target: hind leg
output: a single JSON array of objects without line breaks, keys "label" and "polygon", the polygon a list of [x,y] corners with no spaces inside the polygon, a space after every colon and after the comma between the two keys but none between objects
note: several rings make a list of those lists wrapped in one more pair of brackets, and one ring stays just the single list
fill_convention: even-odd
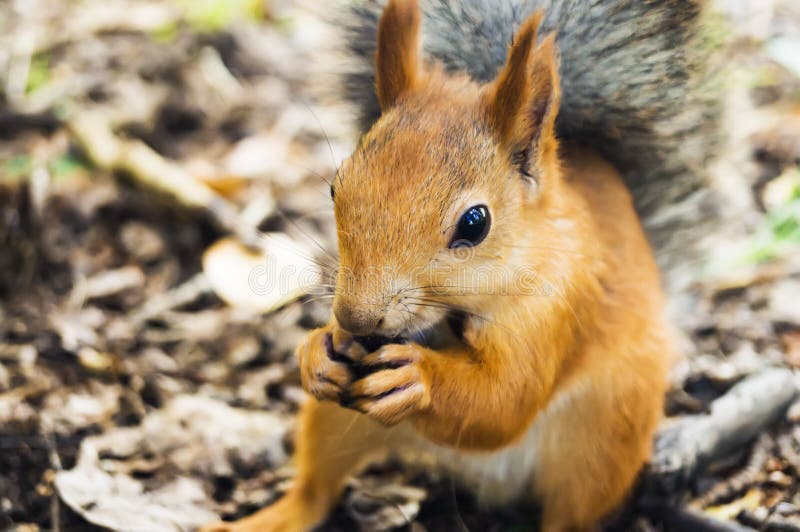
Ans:
[{"label": "hind leg", "polygon": [[292,487],[283,497],[273,504],[239,521],[212,524],[202,528],[202,532],[290,532],[308,530],[323,520],[337,500],[349,475],[386,447],[390,431],[358,413],[341,407],[333,403],[310,399],[302,408],[299,422],[295,458],[297,465],[297,476]]},{"label": "hind leg", "polygon": [[[662,411],[663,373],[658,364],[651,367],[644,361],[640,368],[611,368],[589,377],[584,387],[579,385],[565,392],[573,395],[560,402],[560,411],[546,415],[541,428],[534,485],[534,491],[543,503],[542,532],[555,532],[594,529],[598,520],[620,505],[635,481],[639,470],[649,457],[653,434]],[[621,380],[619,372],[626,372],[631,376]]]}]

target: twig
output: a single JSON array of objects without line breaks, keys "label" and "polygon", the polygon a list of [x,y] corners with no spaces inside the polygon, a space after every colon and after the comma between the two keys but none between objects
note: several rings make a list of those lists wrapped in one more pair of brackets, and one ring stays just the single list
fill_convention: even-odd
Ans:
[{"label": "twig", "polygon": [[[136,32],[147,33],[177,22],[180,18],[180,12],[170,7],[151,3],[144,3],[140,5],[136,3],[125,3],[124,8],[118,3],[113,3],[105,9],[91,9],[77,10],[76,15],[69,25],[64,25],[57,31],[48,31],[49,28],[33,28],[39,31],[31,31],[30,42],[31,53],[35,54],[50,51],[73,42],[83,41],[95,34],[113,32]],[[23,17],[16,21],[23,24],[30,24],[30,21]]]},{"label": "twig", "polygon": [[5,87],[6,96],[11,103],[15,104],[24,98],[26,87],[28,80],[33,53],[34,41],[31,31],[26,31],[19,34],[12,44],[10,62]]},{"label": "twig", "polygon": [[674,494],[682,492],[691,480],[711,463],[754,439],[781,416],[799,392],[793,371],[782,368],[771,368],[750,376],[736,385],[726,394],[712,403],[710,413],[706,415],[690,416],[661,430],[657,436],[654,456],[645,476],[645,490],[663,494]]},{"label": "twig", "polygon": [[796,516],[787,516],[787,517],[776,515],[771,515],[767,520],[763,529],[769,532],[800,532],[800,519]]},{"label": "twig", "polygon": [[675,508],[667,506],[662,506],[653,509],[653,517],[665,525],[667,530],[679,530],[697,532],[751,532],[756,529],[740,525],[737,523],[729,521],[720,521],[695,510],[684,508]]},{"label": "twig", "polygon": [[[796,515],[785,516],[772,513],[766,517],[758,515],[754,512],[749,510],[745,510],[739,515],[738,519],[745,524],[767,532],[800,532],[800,518]],[[765,510],[764,507],[759,509]]]},{"label": "twig", "polygon": [[139,325],[148,320],[156,317],[167,311],[192,302],[202,295],[211,291],[211,287],[206,276],[202,273],[198,273],[193,277],[174,288],[149,300],[139,308],[131,312],[131,320],[135,325]]},{"label": "twig", "polygon": [[695,500],[692,505],[698,508],[703,508],[715,504],[721,500],[742,492],[763,478],[764,474],[763,467],[770,455],[771,450],[775,443],[772,437],[768,434],[764,434],[755,442],[750,456],[744,468],[725,480],[719,483]]},{"label": "twig", "polygon": [[791,434],[782,434],[777,437],[777,442],[779,454],[786,463],[787,467],[794,471],[796,475],[800,474],[800,455],[794,445],[795,437]]},{"label": "twig", "polygon": [[[54,438],[52,431],[47,434],[46,440],[48,451],[48,457],[50,465],[54,472],[58,472],[62,470],[62,464]],[[51,530],[54,532],[61,532],[60,505],[58,495],[54,490],[51,496],[50,504],[51,518]]]},{"label": "twig", "polygon": [[66,123],[68,130],[92,162],[101,169],[124,172],[143,184],[169,194],[188,207],[201,208],[210,214],[219,225],[237,236],[246,243],[258,242],[256,229],[240,223],[238,212],[236,207],[207,186],[187,173],[181,166],[166,159],[141,141],[121,138],[113,133],[111,115],[98,111],[86,111],[76,115]]},{"label": "twig", "polygon": [[722,521],[688,508],[675,508],[671,506],[661,505],[650,509],[654,519],[666,525],[666,530],[690,530],[693,532],[751,532],[755,529],[741,525],[731,521]]}]

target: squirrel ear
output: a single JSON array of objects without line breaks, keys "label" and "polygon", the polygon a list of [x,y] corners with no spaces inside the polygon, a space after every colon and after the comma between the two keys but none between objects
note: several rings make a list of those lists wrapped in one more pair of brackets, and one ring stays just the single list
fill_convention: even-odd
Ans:
[{"label": "squirrel ear", "polygon": [[378,25],[375,59],[376,69],[375,74],[377,95],[382,111],[390,108],[401,94],[411,89],[416,85],[419,73],[420,51],[419,35],[420,31],[420,14],[417,0],[390,0],[384,9]]},{"label": "squirrel ear", "polygon": [[559,103],[559,81],[555,34],[549,34],[538,47],[534,48],[538,28],[543,14],[537,11],[521,25],[517,38],[510,47],[506,64],[488,90],[488,107],[489,119],[502,144],[508,147],[516,158],[520,157],[524,173],[531,169],[528,159],[532,156],[539,158],[554,151],[556,146],[554,132]]}]

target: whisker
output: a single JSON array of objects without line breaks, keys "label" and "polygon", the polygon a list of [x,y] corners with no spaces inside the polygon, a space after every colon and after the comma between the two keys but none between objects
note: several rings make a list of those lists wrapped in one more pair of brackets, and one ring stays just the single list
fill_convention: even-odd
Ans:
[{"label": "whisker", "polygon": [[[338,258],[333,255],[318,241],[314,238],[290,217],[283,213],[280,209],[276,209],[276,212],[281,218],[290,223],[304,236],[308,239],[323,252],[326,257],[338,264]],[[323,267],[323,265],[315,260],[317,259],[310,258],[310,260],[314,260],[319,266]]]},{"label": "whisker", "polygon": [[427,307],[462,313],[469,317],[474,318],[483,322],[491,323],[505,329],[508,333],[513,333],[512,329],[499,322],[498,321],[476,312],[460,307],[447,305],[438,301],[421,298],[416,298],[412,296],[406,296],[410,299],[416,299],[420,301],[410,301],[413,305],[421,307]]},{"label": "whisker", "polygon": [[334,256],[318,241],[314,238],[307,232],[294,220],[290,217],[283,213],[281,209],[276,208],[276,212],[281,218],[290,223],[302,234],[311,241],[327,256],[333,260],[338,262],[338,258]]},{"label": "whisker", "polygon": [[323,302],[326,300],[331,299],[335,296],[331,295],[329,296],[325,295],[322,295],[324,296],[319,296],[304,298],[305,299],[300,302],[301,305],[305,305],[310,303]]},{"label": "whisker", "polygon": [[340,165],[337,161],[329,138],[320,119],[310,106],[304,99],[300,98],[299,100],[307,109],[312,115],[317,122],[322,132],[327,144],[331,158],[332,164],[334,168],[338,167]]},{"label": "whisker", "polygon": [[302,251],[293,246],[287,244],[279,239],[268,239],[268,233],[260,233],[269,243],[271,245],[277,246],[284,250],[289,251],[293,254],[310,261],[321,267],[328,267],[328,265],[322,263],[320,258],[314,255]]},{"label": "whisker", "polygon": [[[331,186],[332,182],[325,178],[323,175],[316,171],[304,165],[299,165],[300,169],[301,168],[312,175],[319,178],[323,181],[329,186]],[[330,197],[328,196],[326,195],[326,197]]]}]

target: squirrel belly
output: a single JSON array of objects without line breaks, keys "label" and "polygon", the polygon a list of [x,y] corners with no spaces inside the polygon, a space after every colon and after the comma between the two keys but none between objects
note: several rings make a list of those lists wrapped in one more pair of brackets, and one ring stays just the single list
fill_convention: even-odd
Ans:
[{"label": "squirrel belly", "polygon": [[581,393],[576,382],[575,388],[557,392],[545,409],[536,418],[518,440],[498,450],[479,452],[466,452],[433,444],[422,438],[417,438],[415,442],[419,449],[431,453],[435,458],[435,464],[458,481],[460,485],[474,494],[480,504],[491,507],[505,507],[534,499],[534,476],[536,472],[539,455],[538,448],[543,431],[547,430],[548,418],[564,418],[564,409],[568,408],[573,396]]},{"label": "squirrel belly", "polygon": [[[459,485],[474,494],[480,504],[489,507],[504,507],[535,499],[532,487],[538,458],[537,447],[543,423],[535,419],[518,440],[496,451],[461,451],[448,447],[438,445],[418,436],[412,441],[419,453],[427,453],[433,457],[434,465],[458,481]],[[539,417],[544,417],[551,409],[555,411],[558,403],[551,403]],[[410,454],[408,460],[414,462],[415,454]]]}]

